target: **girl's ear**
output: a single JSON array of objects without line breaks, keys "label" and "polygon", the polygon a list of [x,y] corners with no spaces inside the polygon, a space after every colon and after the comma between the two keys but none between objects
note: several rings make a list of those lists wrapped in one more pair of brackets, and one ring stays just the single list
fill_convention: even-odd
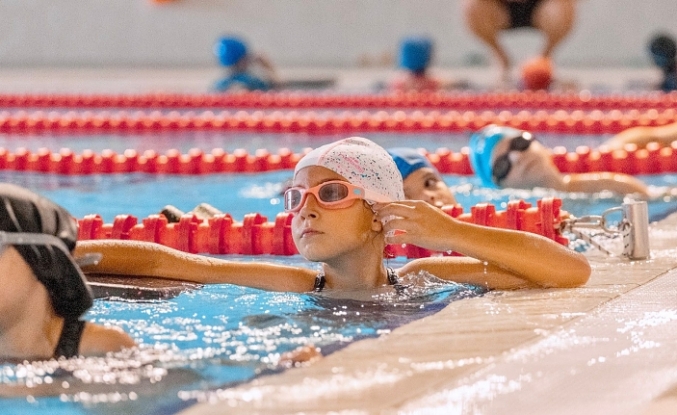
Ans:
[{"label": "girl's ear", "polygon": [[383,225],[381,221],[376,214],[374,214],[372,220],[372,230],[376,232],[381,232],[383,229]]}]

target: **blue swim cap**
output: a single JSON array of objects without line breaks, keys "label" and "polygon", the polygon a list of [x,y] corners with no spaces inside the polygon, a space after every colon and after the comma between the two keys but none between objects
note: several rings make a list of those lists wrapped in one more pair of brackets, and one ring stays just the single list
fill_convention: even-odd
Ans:
[{"label": "blue swim cap", "polygon": [[214,54],[219,60],[222,65],[227,66],[232,66],[241,60],[247,53],[247,48],[244,42],[240,38],[234,37],[222,37],[215,43],[213,50]]},{"label": "blue swim cap", "polygon": [[399,63],[400,67],[416,72],[421,72],[427,68],[430,62],[433,44],[431,39],[427,37],[422,36],[420,37],[408,37],[402,40],[400,47]]},{"label": "blue swim cap", "polygon": [[434,168],[427,158],[414,149],[406,147],[400,147],[398,148],[392,148],[387,150],[395,162],[396,165],[402,176],[403,180],[407,178],[410,174],[419,169],[427,167]]},{"label": "blue swim cap", "polygon": [[476,175],[481,181],[483,186],[495,188],[500,187],[493,181],[492,172],[492,152],[496,145],[504,138],[515,137],[521,135],[521,130],[509,127],[501,126],[495,124],[491,124],[484,127],[472,135],[469,142],[469,148],[470,152],[469,157],[472,168]]}]

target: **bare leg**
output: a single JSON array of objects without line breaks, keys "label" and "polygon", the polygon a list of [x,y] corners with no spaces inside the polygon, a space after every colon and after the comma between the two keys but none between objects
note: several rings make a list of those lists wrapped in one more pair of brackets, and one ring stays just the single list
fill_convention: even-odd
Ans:
[{"label": "bare leg", "polygon": [[498,41],[498,36],[499,32],[509,28],[510,23],[510,19],[507,9],[497,0],[466,0],[464,4],[464,14],[466,23],[469,29],[485,43],[489,46],[500,62],[504,80],[509,78],[510,67],[511,65],[510,59],[505,51]]},{"label": "bare leg", "polygon": [[543,0],[534,11],[533,21],[534,27],[543,32],[546,39],[546,43],[542,55],[543,57],[550,58],[553,51],[557,46],[570,32],[575,19],[576,9],[576,0]]}]

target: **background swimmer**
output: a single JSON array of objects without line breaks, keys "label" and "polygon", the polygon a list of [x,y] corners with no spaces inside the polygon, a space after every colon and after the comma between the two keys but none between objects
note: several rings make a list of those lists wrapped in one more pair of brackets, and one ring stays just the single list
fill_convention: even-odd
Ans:
[{"label": "background swimmer", "polygon": [[70,253],[76,245],[77,233],[77,223],[65,209],[38,195],[17,186],[1,183],[0,188],[0,360],[46,359],[82,355],[100,355],[134,346],[133,340],[121,330],[105,327],[79,319],[92,305],[92,297],[83,274]]},{"label": "background swimmer", "polygon": [[399,46],[398,59],[398,65],[401,72],[390,83],[389,88],[394,91],[405,92],[409,91],[422,92],[433,92],[442,89],[468,87],[467,83],[445,81],[438,77],[431,75],[430,70],[431,63],[434,55],[434,42],[432,38],[425,36],[413,36],[402,39]]},{"label": "background swimmer", "polygon": [[221,64],[228,69],[228,74],[223,78],[217,81],[214,86],[215,90],[221,92],[228,91],[247,90],[245,91],[258,90],[266,91],[275,87],[277,82],[276,79],[275,69],[270,61],[262,55],[251,53],[245,43],[241,38],[233,36],[227,36],[219,39],[214,46],[214,53]]},{"label": "background swimmer", "polygon": [[[297,249],[305,259],[322,264],[319,272],[308,268],[258,262],[239,262],[185,253],[152,243],[112,240],[89,241],[78,245],[77,253],[101,252],[105,255],[99,264],[86,268],[90,272],[135,276],[146,276],[185,280],[203,283],[230,283],[268,290],[306,292],[327,290],[334,295],[363,298],[374,290],[390,286],[402,287],[406,277],[424,272],[445,280],[474,284],[493,289],[509,289],[529,287],[571,287],[585,284],[590,274],[590,266],[584,256],[539,235],[509,230],[485,227],[459,221],[424,201],[404,201],[401,176],[392,158],[383,148],[364,138],[353,137],[322,146],[306,154],[296,166],[292,187],[285,192],[285,210],[293,213],[292,232]],[[437,257],[413,260],[397,270],[387,269],[383,262],[383,252],[387,243],[411,243],[425,248],[442,251],[451,250],[465,254],[469,257]]]},{"label": "background swimmer", "polygon": [[663,79],[658,86],[659,89],[665,92],[677,90],[677,44],[672,36],[665,34],[657,34],[649,41],[649,51],[653,62],[662,71]]},{"label": "background swimmer", "polygon": [[403,179],[403,187],[405,198],[411,200],[423,200],[437,207],[441,207],[449,205],[454,205],[457,203],[452,191],[446,184],[442,178],[439,172],[430,162],[427,158],[415,149],[406,147],[388,148],[388,152],[393,159]]},{"label": "background swimmer", "polygon": [[491,187],[532,189],[536,187],[551,188],[559,191],[593,193],[608,190],[622,195],[635,194],[645,198],[649,197],[648,188],[643,182],[631,176],[622,173],[602,172],[571,174],[562,174],[553,163],[550,149],[538,142],[531,133],[513,128],[492,124],[481,129],[472,135],[469,143],[470,151],[470,160],[473,170],[484,186]]}]

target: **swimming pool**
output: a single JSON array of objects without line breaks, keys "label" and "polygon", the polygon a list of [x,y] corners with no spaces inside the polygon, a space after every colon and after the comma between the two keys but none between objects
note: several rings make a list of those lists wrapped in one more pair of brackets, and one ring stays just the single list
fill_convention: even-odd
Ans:
[{"label": "swimming pool", "polygon": [[[92,408],[102,412],[124,409],[134,413],[174,413],[192,402],[191,390],[208,390],[247,380],[258,374],[275,372],[274,360],[277,354],[305,342],[317,340],[326,352],[354,340],[387,332],[396,326],[436,311],[453,299],[479,294],[470,287],[436,285],[433,280],[430,292],[413,296],[411,306],[387,308],[389,298],[378,298],[379,308],[364,310],[361,304],[357,312],[352,304],[318,303],[313,297],[271,293],[223,285],[189,289],[172,299],[140,302],[99,301],[88,315],[94,321],[121,325],[144,344],[138,357],[89,362],[89,372],[102,376],[89,382],[108,385],[105,392],[66,393],[56,398],[9,399],[7,409],[19,413],[28,409],[56,413],[86,413]],[[254,174],[222,174],[202,176],[150,175],[140,173],[104,176],[58,176],[33,173],[1,172],[0,180],[21,184],[46,195],[68,208],[77,217],[99,212],[107,222],[116,214],[127,213],[142,217],[155,213],[167,202],[187,211],[199,202],[208,202],[237,218],[254,211],[272,217],[280,210],[279,184],[289,177],[290,171]],[[515,197],[533,201],[551,192],[517,192],[482,189],[472,177],[446,176],[445,180],[456,189],[460,202],[465,206],[488,200],[500,206]],[[619,198],[608,195],[599,195],[593,198],[557,194],[564,199],[564,208],[577,215],[596,214],[621,202]],[[437,148],[442,140],[450,147],[461,144],[465,136],[450,140],[448,135],[419,136],[422,147]],[[651,216],[658,217],[675,209],[675,199],[667,198],[650,203]],[[116,144],[109,137],[91,138],[74,137],[71,146],[98,143],[109,148]],[[677,178],[672,175],[643,177],[655,186],[672,186]],[[412,137],[388,135],[379,142],[384,145],[401,145]],[[173,147],[196,144],[191,135],[177,141],[175,137],[167,142]],[[222,144],[233,138],[211,137],[205,147]],[[344,325],[343,316],[360,312],[361,317],[349,325]],[[13,145],[33,146],[29,138],[20,145],[15,137],[9,137]],[[10,381],[17,375],[4,369],[3,380]],[[330,323],[338,313],[341,328],[332,327]],[[38,371],[34,379],[55,378]],[[116,368],[115,375],[107,377],[103,374],[111,367]],[[237,148],[250,141],[250,137],[241,137]],[[302,137],[291,137],[301,141],[303,146],[311,144]],[[321,324],[311,320],[310,315],[320,316]],[[292,263],[299,263],[299,258],[286,258]],[[218,311],[221,307],[228,310],[227,316]],[[132,383],[122,383],[119,379],[131,379]],[[273,138],[259,137],[261,143]],[[330,141],[335,137],[324,137],[320,140]],[[136,362],[145,362],[139,369]],[[120,145],[130,144],[122,139]],[[320,144],[313,138],[312,145]]]}]

